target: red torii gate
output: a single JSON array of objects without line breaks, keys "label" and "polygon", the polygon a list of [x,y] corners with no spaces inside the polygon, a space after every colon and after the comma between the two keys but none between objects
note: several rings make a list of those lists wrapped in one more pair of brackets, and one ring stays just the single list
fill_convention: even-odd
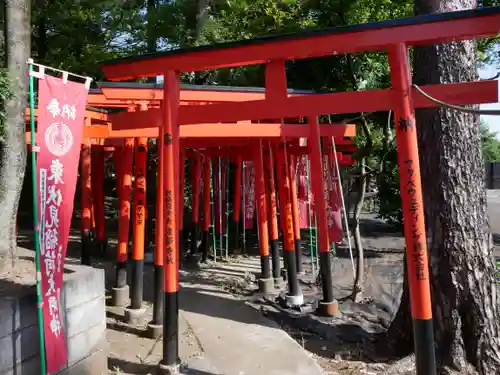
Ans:
[{"label": "red torii gate", "polygon": [[[180,126],[181,147],[200,148],[245,145],[257,145],[257,139],[263,140],[296,139],[307,136],[307,126],[303,124],[257,123],[248,128],[249,121],[230,124],[200,124]],[[98,84],[102,87],[89,95],[88,104],[98,107],[113,108],[130,108],[138,107],[142,109],[159,106],[156,97],[163,92],[149,84]],[[186,94],[189,104],[215,102],[233,99],[237,101],[263,98],[264,89],[239,89],[235,90],[207,87],[188,86],[181,91],[181,97]],[[119,234],[121,248],[117,266],[117,284],[113,291],[113,301],[118,305],[122,305],[128,298],[128,287],[125,280],[125,259],[128,240],[128,227],[129,210],[124,209],[128,215],[121,215],[119,233],[125,230],[126,234]],[[123,147],[123,138],[131,140],[138,135],[141,139],[158,138],[158,128],[115,130],[103,126],[99,139],[91,139],[93,144],[113,145]],[[339,152],[354,152],[357,148],[348,137],[355,137],[355,125],[343,124],[321,126],[321,135],[328,138],[333,137],[338,138]],[[134,272],[132,291],[131,308],[127,310],[131,322],[140,311],[142,296],[142,277],[136,277],[141,274],[144,251],[140,251],[136,254],[136,240],[134,235],[134,245],[133,260],[139,269]],[[160,333],[161,323],[154,318],[150,328],[151,335],[156,336]],[[161,252],[155,251],[155,273],[161,273]],[[156,232],[156,243],[162,239],[162,226],[159,225]],[[297,154],[306,153],[308,149],[298,147],[291,152]],[[130,199],[122,194],[120,198],[120,207]],[[352,164],[350,158],[343,156],[341,164]],[[157,311],[158,304],[155,299],[154,317],[162,315]],[[204,223],[204,238],[208,238],[208,226]],[[131,162],[126,162],[123,157],[122,166],[132,167]],[[208,242],[205,240],[204,258],[206,258]],[[227,148],[218,151],[224,153],[235,151]],[[288,90],[295,95],[299,95],[298,91]],[[179,225],[182,233],[182,219]],[[279,268],[274,273],[279,275]],[[215,134],[220,138],[214,139]],[[155,292],[155,296],[162,295]],[[229,91],[230,96],[224,92]],[[120,184],[125,184],[124,179]],[[120,124],[114,126],[120,128]],[[212,138],[212,142],[206,141]],[[191,234],[196,235],[195,230]],[[161,250],[161,246],[155,247]],[[293,222],[298,222],[298,218]]]},{"label": "red torii gate", "polygon": [[[179,154],[179,125],[206,122],[218,122],[290,117],[306,115],[310,126],[311,166],[318,177],[313,188],[317,193],[321,180],[320,147],[318,115],[325,113],[347,113],[395,110],[396,128],[401,184],[412,315],[413,316],[417,370],[417,375],[431,375],[436,374],[429,276],[418,149],[413,109],[418,105],[418,97],[411,87],[411,71],[409,65],[408,46],[431,44],[496,35],[500,30],[500,7],[441,14],[435,14],[404,19],[308,31],[280,36],[273,36],[231,43],[164,52],[110,61],[103,64],[103,71],[109,80],[122,80],[164,75],[164,101],[161,109],[152,109],[163,122],[161,145],[164,141],[166,237],[164,344],[163,360],[160,366],[168,372],[178,365],[178,261],[175,250],[178,242],[176,223],[178,178],[175,171]],[[285,61],[343,53],[350,53],[364,51],[388,51],[392,88],[388,90],[374,90],[352,93],[289,97],[286,90]],[[179,73],[226,67],[242,66],[251,64],[266,64],[266,99],[237,103],[222,103],[199,106],[179,106]],[[318,215],[323,277],[330,271],[326,237],[324,200],[318,199]],[[333,295],[325,288],[323,304],[334,303]],[[478,103],[475,98],[465,96],[460,104]],[[485,82],[485,86],[495,87],[491,100],[496,101],[496,84]],[[137,112],[130,116],[139,122],[143,114]],[[286,208],[288,223],[290,207],[287,201]],[[286,233],[288,243],[291,239],[291,230]],[[289,294],[293,297],[297,291],[289,290]],[[261,154],[256,156],[261,164]]]}]

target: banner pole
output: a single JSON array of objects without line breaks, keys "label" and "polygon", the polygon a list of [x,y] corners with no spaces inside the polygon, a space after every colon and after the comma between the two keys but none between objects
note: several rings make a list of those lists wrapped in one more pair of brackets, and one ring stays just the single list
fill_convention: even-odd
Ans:
[{"label": "banner pole", "polygon": [[46,369],[45,347],[44,336],[43,313],[42,307],[43,303],[42,296],[41,280],[40,259],[40,251],[38,219],[37,179],[36,168],[36,156],[35,125],[34,82],[34,78],[32,74],[33,70],[33,65],[29,63],[29,84],[30,116],[32,165],[33,207],[34,240],[35,246],[36,281],[38,323],[39,327],[40,364],[41,374],[46,375]]}]

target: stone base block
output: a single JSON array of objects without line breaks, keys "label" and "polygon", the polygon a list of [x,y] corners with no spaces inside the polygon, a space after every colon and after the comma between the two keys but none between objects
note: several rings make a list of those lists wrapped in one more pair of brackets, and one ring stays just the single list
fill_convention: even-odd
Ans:
[{"label": "stone base block", "polygon": [[125,322],[130,325],[135,326],[136,326],[142,323],[142,321],[141,321],[145,315],[146,311],[146,309],[145,308],[137,309],[126,308],[125,311]]},{"label": "stone base block", "polygon": [[281,288],[284,284],[284,279],[281,277],[277,277],[279,278],[274,278],[274,287],[277,288]]},{"label": "stone base block", "polygon": [[170,365],[164,365],[160,363],[158,366],[156,374],[159,375],[178,375],[180,372],[180,365],[178,364],[172,366]]},{"label": "stone base block", "polygon": [[112,288],[112,292],[111,305],[117,307],[125,307],[128,305],[129,301],[129,287],[127,284],[127,286],[119,288]]},{"label": "stone base block", "polygon": [[262,278],[258,280],[259,293],[262,293],[267,295],[273,293],[274,291],[274,279],[272,278],[268,278],[266,279]]},{"label": "stone base block", "polygon": [[297,296],[287,295],[285,297],[286,304],[291,307],[299,306],[303,305],[304,301],[304,296],[301,294]]},{"label": "stone base block", "polygon": [[163,331],[163,325],[153,324],[154,323],[150,323],[148,324],[147,333],[149,338],[156,339],[162,335]]},{"label": "stone base block", "polygon": [[287,279],[287,270],[284,268],[283,268],[280,270],[281,278],[286,281]]},{"label": "stone base block", "polygon": [[338,303],[335,299],[334,301],[330,302],[319,302],[317,312],[318,315],[330,317],[339,316],[340,314]]}]

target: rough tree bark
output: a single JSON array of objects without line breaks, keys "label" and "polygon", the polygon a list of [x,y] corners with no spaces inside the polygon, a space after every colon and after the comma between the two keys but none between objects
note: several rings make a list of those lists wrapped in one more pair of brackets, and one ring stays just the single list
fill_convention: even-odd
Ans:
[{"label": "rough tree bark", "polygon": [[5,108],[7,116],[7,121],[4,131],[4,140],[0,145],[0,207],[3,207],[0,211],[0,267],[4,269],[6,265],[11,265],[15,259],[16,249],[16,223],[19,200],[24,178],[26,163],[25,118],[25,109],[27,104],[26,95],[28,86],[27,69],[26,62],[30,55],[30,0],[4,0],[5,24],[6,65],[10,80],[10,88],[13,98],[6,103]]},{"label": "rough tree bark", "polygon": [[[418,111],[416,119],[419,142],[431,275],[436,352],[440,365],[440,373],[482,374],[487,375],[500,373],[500,324],[494,262],[489,240],[486,197],[484,183],[484,166],[480,141],[479,120],[478,116],[442,109]],[[415,84],[446,83],[477,80],[475,43],[469,41],[416,48],[414,52],[414,80]],[[394,346],[399,349],[406,348],[407,355],[412,348],[408,294],[404,292],[399,312],[389,330],[389,336],[395,339]],[[476,7],[476,0],[415,0],[415,14],[453,11]]]},{"label": "rough tree bark", "polygon": [[351,223],[351,228],[354,239],[354,243],[356,251],[356,270],[352,296],[353,301],[360,302],[363,297],[365,275],[364,274],[365,265],[364,258],[364,250],[362,242],[360,229],[361,215],[365,200],[366,193],[366,189],[369,184],[370,175],[366,170],[366,159],[368,155],[372,153],[373,143],[371,133],[366,118],[361,118],[363,134],[366,136],[366,144],[361,152],[362,156],[360,162],[360,173],[358,185],[359,188],[357,198]]}]

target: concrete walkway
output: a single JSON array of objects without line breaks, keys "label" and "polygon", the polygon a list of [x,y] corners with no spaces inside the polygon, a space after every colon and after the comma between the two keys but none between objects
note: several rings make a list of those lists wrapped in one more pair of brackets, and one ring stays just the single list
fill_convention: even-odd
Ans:
[{"label": "concrete walkway", "polygon": [[324,372],[310,355],[303,349],[274,322],[264,317],[261,313],[230,294],[224,292],[215,285],[208,285],[206,281],[200,281],[183,282],[180,297],[180,304],[182,311],[182,316],[188,323],[202,350],[202,358],[189,360],[185,374],[216,375],[324,375]]}]

